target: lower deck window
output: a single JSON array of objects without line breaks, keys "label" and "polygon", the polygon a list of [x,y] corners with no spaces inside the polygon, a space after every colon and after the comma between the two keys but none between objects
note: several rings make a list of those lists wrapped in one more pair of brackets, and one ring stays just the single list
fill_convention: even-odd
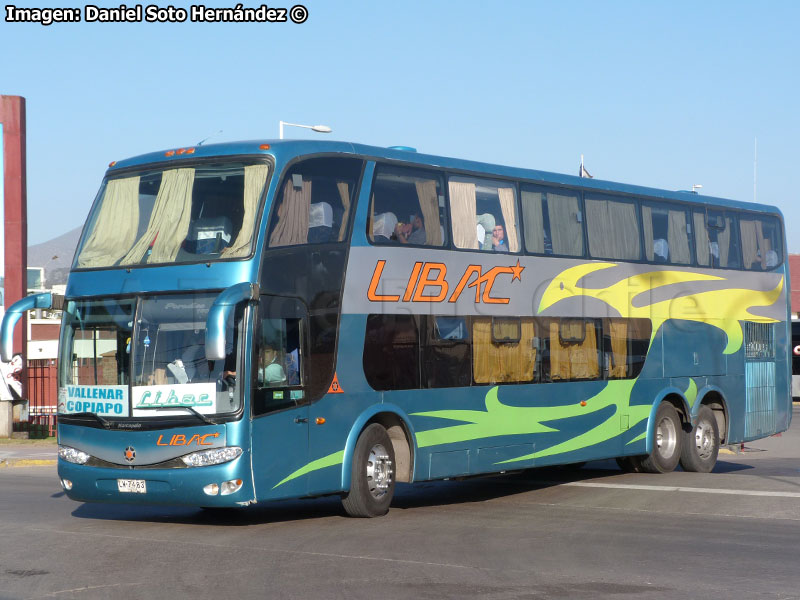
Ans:
[{"label": "lower deck window", "polygon": [[635,378],[641,371],[648,351],[651,335],[651,322],[647,319],[608,318],[604,319],[461,317],[374,314],[368,315],[363,359],[366,379],[375,390],[387,390],[460,387],[503,383],[540,383]]}]

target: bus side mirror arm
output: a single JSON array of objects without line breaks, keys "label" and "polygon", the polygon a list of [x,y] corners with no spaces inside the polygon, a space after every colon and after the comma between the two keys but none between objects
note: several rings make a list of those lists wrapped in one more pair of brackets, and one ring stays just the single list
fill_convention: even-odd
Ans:
[{"label": "bus side mirror arm", "polygon": [[47,309],[52,308],[53,304],[52,294],[47,292],[24,297],[13,304],[6,311],[0,329],[0,359],[4,362],[9,362],[13,356],[13,336],[15,325],[26,311],[34,309]]},{"label": "bus side mirror arm", "polygon": [[206,324],[205,341],[205,352],[207,360],[223,360],[226,355],[226,341],[225,337],[226,325],[231,312],[240,302],[258,300],[260,292],[257,284],[243,282],[229,287],[220,293],[214,301],[209,311]]}]

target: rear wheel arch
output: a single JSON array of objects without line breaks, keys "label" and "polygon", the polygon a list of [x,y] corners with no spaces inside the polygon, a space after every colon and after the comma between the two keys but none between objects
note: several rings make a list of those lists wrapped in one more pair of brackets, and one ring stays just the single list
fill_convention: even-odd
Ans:
[{"label": "rear wheel arch", "polygon": [[682,428],[691,427],[691,410],[686,399],[682,396],[675,393],[670,393],[662,399],[662,402],[667,402],[673,405],[676,410],[681,421]]},{"label": "rear wheel arch", "polygon": [[720,444],[723,445],[728,441],[728,427],[729,421],[727,404],[722,394],[716,390],[712,390],[705,394],[697,406],[699,412],[699,406],[706,406],[711,409],[717,422],[720,438]]}]

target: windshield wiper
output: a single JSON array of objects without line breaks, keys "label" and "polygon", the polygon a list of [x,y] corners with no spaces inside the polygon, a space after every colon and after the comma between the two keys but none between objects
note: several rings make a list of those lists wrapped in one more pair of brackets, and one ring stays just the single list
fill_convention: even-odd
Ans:
[{"label": "windshield wiper", "polygon": [[148,410],[161,411],[179,409],[185,409],[207,424],[214,425],[220,424],[219,422],[208,417],[189,406],[164,406],[162,407],[136,407],[136,410]]},{"label": "windshield wiper", "polygon": [[110,429],[112,425],[110,422],[97,414],[92,412],[81,412],[77,413],[73,413],[67,416],[84,417],[92,417],[98,421],[106,429]]}]

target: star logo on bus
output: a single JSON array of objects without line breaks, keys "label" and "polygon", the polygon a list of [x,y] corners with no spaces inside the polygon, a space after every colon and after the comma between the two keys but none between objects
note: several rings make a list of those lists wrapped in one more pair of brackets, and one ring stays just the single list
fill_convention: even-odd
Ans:
[{"label": "star logo on bus", "polygon": [[516,265],[511,267],[512,275],[512,283],[515,279],[521,281],[521,274],[524,269],[520,264],[518,259]]},{"label": "star logo on bus", "polygon": [[136,455],[136,451],[135,450],[132,446],[129,446],[125,449],[124,454],[125,460],[130,463],[132,463],[135,459]]}]

